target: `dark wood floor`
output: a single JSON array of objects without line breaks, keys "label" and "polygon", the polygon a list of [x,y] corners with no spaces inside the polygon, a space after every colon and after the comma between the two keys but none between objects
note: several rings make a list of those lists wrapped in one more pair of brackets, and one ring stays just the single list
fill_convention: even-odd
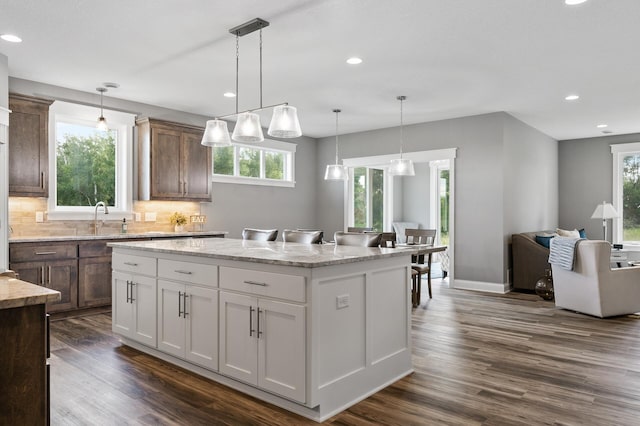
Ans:
[{"label": "dark wood floor", "polygon": [[[627,316],[604,320],[556,309],[553,304],[530,294],[491,295],[443,288],[436,279],[433,299],[415,309],[413,315],[414,373],[327,421],[336,425],[412,425],[640,425],[640,316]],[[109,313],[52,322],[52,425],[124,425],[128,424],[233,425],[298,425],[315,423],[202,378],[119,344],[111,333]]]}]

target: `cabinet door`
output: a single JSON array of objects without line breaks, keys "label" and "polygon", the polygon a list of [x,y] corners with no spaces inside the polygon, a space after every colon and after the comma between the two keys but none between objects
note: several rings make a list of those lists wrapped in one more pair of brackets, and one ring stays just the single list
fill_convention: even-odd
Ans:
[{"label": "cabinet door", "polygon": [[55,312],[77,308],[77,274],[78,272],[76,259],[63,260],[42,262],[18,262],[10,264],[10,268],[19,274],[21,280],[46,287],[61,292],[61,299],[57,302],[47,304],[47,312]]},{"label": "cabinet door", "polygon": [[68,260],[47,261],[45,264],[45,287],[61,292],[61,300],[53,304],[47,304],[48,312],[53,312],[74,309],[78,306],[77,288],[78,282],[78,265],[76,259],[66,259]]},{"label": "cabinet door", "polygon": [[184,199],[211,201],[211,159],[212,157],[211,148],[201,145],[202,133],[183,132],[183,158],[182,177],[184,188]]},{"label": "cabinet door", "polygon": [[306,366],[305,335],[305,308],[302,306],[267,300],[259,299],[259,325],[258,386],[270,391],[300,402],[305,402],[305,378]]},{"label": "cabinet door", "polygon": [[220,349],[219,354],[220,372],[224,374],[252,384],[257,385],[257,345],[258,341],[256,337],[257,311],[257,300],[251,297],[224,292],[220,292]]},{"label": "cabinet door", "polygon": [[210,369],[214,370],[218,370],[218,291],[213,289],[187,285],[186,288],[186,305],[185,312],[187,329],[186,330],[186,359]]},{"label": "cabinet door", "polygon": [[182,316],[183,307],[182,294],[185,289],[185,285],[162,280],[158,280],[157,304],[158,308],[158,349],[173,355],[183,358],[185,357],[185,320]]},{"label": "cabinet door", "polygon": [[181,151],[182,149],[181,132],[163,128],[164,127],[152,127],[151,132],[151,195],[152,199],[171,199],[182,198],[183,194],[183,187],[181,179]]},{"label": "cabinet door", "polygon": [[111,274],[112,264],[110,256],[101,256],[103,257],[85,258],[79,259],[78,264],[79,273],[78,284],[78,306],[82,307],[103,306],[111,304]]},{"label": "cabinet door", "polygon": [[134,329],[131,337],[135,340],[152,347],[157,347],[157,335],[156,330],[157,320],[156,279],[154,278],[134,275],[131,277],[134,312]]},{"label": "cabinet door", "polygon": [[48,190],[47,182],[48,172],[48,139],[47,135],[48,121],[48,110],[50,101],[10,97],[9,108],[13,111],[10,115],[9,138],[9,195],[20,196],[31,196],[46,197]]},{"label": "cabinet door", "polygon": [[134,312],[133,305],[130,301],[130,275],[122,273],[117,271],[113,271],[112,276],[112,331],[127,337],[131,337],[134,326]]}]

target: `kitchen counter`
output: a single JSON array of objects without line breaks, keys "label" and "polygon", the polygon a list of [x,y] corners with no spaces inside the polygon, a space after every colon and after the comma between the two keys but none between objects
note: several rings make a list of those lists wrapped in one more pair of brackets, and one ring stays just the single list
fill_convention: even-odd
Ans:
[{"label": "kitchen counter", "polygon": [[54,302],[60,300],[60,292],[56,291],[40,286],[13,278],[1,276],[0,279],[0,309],[6,309]]},{"label": "kitchen counter", "polygon": [[216,259],[310,268],[350,263],[402,256],[407,257],[415,251],[410,248],[372,248],[348,246],[338,246],[331,244],[311,244],[289,243],[277,241],[271,242],[234,239],[205,238],[194,240],[178,240],[127,242],[112,242],[107,245],[116,248],[123,248],[139,251],[180,255],[186,255]]},{"label": "kitchen counter", "polygon": [[178,238],[193,237],[198,238],[207,237],[224,236],[229,233],[226,231],[196,231],[192,232],[153,232],[117,234],[91,235],[44,236],[13,237],[9,238],[9,242],[51,242],[74,241],[107,240],[125,239],[162,238]]},{"label": "kitchen counter", "polygon": [[414,248],[374,248],[212,238],[119,242],[107,243],[113,249],[112,266],[112,329],[125,344],[255,397],[317,421],[321,422],[412,372],[411,349],[410,264]]}]

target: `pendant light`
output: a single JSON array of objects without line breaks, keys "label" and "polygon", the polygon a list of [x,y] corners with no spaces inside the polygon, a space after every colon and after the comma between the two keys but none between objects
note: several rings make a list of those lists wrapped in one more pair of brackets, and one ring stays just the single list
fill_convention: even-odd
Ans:
[{"label": "pendant light", "polygon": [[397,98],[400,102],[400,155],[398,159],[392,159],[389,167],[388,172],[390,175],[401,176],[415,176],[414,166],[412,160],[403,158],[403,143],[404,145],[403,136],[403,103],[405,99],[406,101],[406,96],[397,96]]},{"label": "pendant light", "polygon": [[[273,107],[273,115],[268,130],[270,136],[282,138],[294,138],[302,135],[296,108],[285,103],[263,106],[262,99],[262,28],[269,26],[269,22],[260,18],[256,18],[229,30],[230,33],[236,35],[236,109],[235,113],[220,116],[207,122],[207,127],[201,143],[208,146],[222,146],[230,144],[226,130],[227,123],[220,119],[235,116],[237,120],[231,137],[232,141],[244,143],[258,143],[264,140],[260,118],[256,112]],[[260,107],[239,112],[238,107],[239,95],[238,91],[239,87],[238,81],[239,69],[239,38],[259,30],[259,51]]]},{"label": "pendant light", "polygon": [[99,130],[103,131],[107,131],[109,130],[108,125],[106,119],[103,114],[103,95],[108,89],[105,87],[99,87],[95,89],[100,93],[100,117],[98,118],[96,128]]},{"label": "pendant light", "polygon": [[338,154],[338,114],[342,111],[339,109],[333,109],[333,111],[336,115],[336,121],[335,144],[335,163],[331,165],[327,165],[324,180],[348,180],[348,174],[345,166],[339,164],[338,159],[339,159]]}]

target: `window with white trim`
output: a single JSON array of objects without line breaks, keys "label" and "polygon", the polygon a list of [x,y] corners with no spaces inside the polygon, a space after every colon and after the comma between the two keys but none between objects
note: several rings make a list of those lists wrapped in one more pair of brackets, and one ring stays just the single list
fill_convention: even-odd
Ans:
[{"label": "window with white trim", "polygon": [[640,142],[636,143],[610,145],[613,156],[613,204],[620,217],[613,220],[613,241],[617,243],[640,245]]},{"label": "window with white trim", "polygon": [[109,131],[101,131],[96,128],[97,119],[100,115],[100,108],[57,101],[50,106],[49,135],[49,187],[48,220],[85,220],[93,217],[95,203],[103,200],[112,214],[129,215],[132,204],[132,143],[135,118],[133,114],[104,110],[104,115],[109,126]]},{"label": "window with white trim", "polygon": [[213,182],[219,182],[292,187],[295,186],[295,160],[296,144],[271,140],[266,140],[260,144],[250,145],[237,144],[227,147],[213,147]]}]

